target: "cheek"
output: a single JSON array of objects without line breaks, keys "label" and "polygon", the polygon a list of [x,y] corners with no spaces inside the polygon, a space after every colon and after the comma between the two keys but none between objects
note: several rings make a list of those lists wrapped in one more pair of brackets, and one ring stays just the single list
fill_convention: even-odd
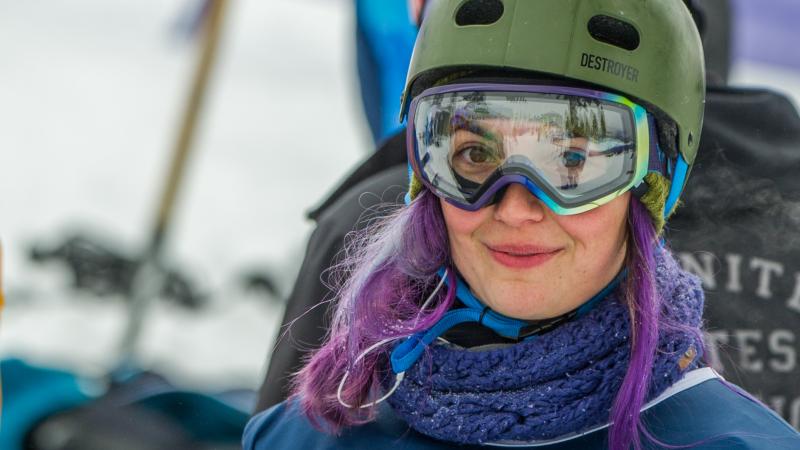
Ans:
[{"label": "cheek", "polygon": [[626,236],[626,221],[631,193],[627,193],[604,205],[584,213],[571,216],[557,216],[557,220],[562,228],[572,237],[579,251],[584,250],[598,256],[606,255],[613,258],[620,252],[624,251]]},{"label": "cheek", "polygon": [[451,237],[456,237],[461,238],[470,236],[480,227],[483,222],[483,211],[487,208],[473,212],[463,210],[452,205],[440,199],[441,207],[446,226]]},{"label": "cheek", "polygon": [[463,264],[476,257],[479,250],[477,241],[475,237],[478,230],[491,217],[488,213],[488,207],[474,212],[466,211],[458,208],[440,199],[442,211],[449,237],[452,257],[460,269],[464,270]]}]

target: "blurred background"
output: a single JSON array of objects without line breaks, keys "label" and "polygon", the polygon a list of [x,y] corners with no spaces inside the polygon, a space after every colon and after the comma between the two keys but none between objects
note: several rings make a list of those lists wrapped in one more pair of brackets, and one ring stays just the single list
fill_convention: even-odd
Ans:
[{"label": "blurred background", "polygon": [[[53,368],[94,380],[120,367],[120,344],[130,313],[129,293],[94,283],[95,294],[71,288],[77,281],[67,259],[81,250],[102,261],[102,255],[125,255],[129,263],[147,256],[175,144],[179,136],[203,44],[202,24],[208,20],[210,2],[195,0],[117,2],[82,0],[65,2],[0,0],[0,236],[4,249],[6,303],[0,326],[0,357]],[[231,0],[223,17],[219,45],[168,229],[158,251],[157,267],[172,270],[174,289],[149,306],[135,345],[136,365],[157,372],[181,389],[210,391],[257,390],[282,313],[282,303],[298,269],[312,223],[305,216],[393,126],[364,115],[356,61],[355,6],[353,0]],[[769,86],[800,103],[800,52],[796,47],[800,11],[795,0],[735,0],[731,85]],[[405,0],[376,0],[366,3],[405,11]],[[136,264],[123,269],[131,286]],[[397,50],[401,58],[410,51],[410,42]],[[412,26],[406,22],[398,33],[407,35]]]},{"label": "blurred background", "polygon": [[[56,246],[75,233],[86,233],[133,256],[147,244],[193,76],[201,38],[191,30],[201,2],[145,0],[130,3],[83,0],[65,2],[0,2],[0,163],[0,231],[5,248],[8,304],[2,326],[2,353],[100,374],[112,365],[126,310],[120,299],[80,298],[65,288],[72,282],[66,269],[35,264],[28,258],[32,245]],[[189,384],[257,386],[280,303],[241,289],[240,275],[259,268],[274,273],[281,293],[290,285],[310,226],[304,213],[373,146],[361,114],[352,50],[352,6],[348,1],[304,0],[245,1],[229,1],[216,64],[209,81],[207,96],[169,232],[166,257],[188,274],[196,288],[209,295],[209,304],[200,311],[158,302],[142,334],[142,359]]]}]

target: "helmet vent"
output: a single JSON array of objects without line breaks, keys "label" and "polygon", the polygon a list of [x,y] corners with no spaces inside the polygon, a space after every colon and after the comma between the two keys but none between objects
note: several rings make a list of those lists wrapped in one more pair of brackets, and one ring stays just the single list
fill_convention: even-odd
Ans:
[{"label": "helmet vent", "polygon": [[637,49],[640,43],[640,36],[637,30],[631,24],[613,17],[602,15],[596,15],[589,20],[588,25],[588,30],[590,34],[595,40],[631,51]]},{"label": "helmet vent", "polygon": [[458,26],[483,25],[488,25],[496,22],[502,17],[504,10],[504,6],[501,0],[466,0],[459,8],[456,14],[455,21]]}]

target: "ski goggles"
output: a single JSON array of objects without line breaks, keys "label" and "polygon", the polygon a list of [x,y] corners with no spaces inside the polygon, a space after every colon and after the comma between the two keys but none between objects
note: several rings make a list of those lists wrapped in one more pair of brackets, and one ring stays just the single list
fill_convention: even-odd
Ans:
[{"label": "ski goggles", "polygon": [[411,102],[407,129],[408,155],[411,168],[427,188],[453,205],[466,210],[474,211],[498,200],[504,187],[511,183],[520,183],[558,215],[566,215],[582,213],[608,202],[640,184],[648,171],[650,162],[659,162],[651,119],[644,108],[622,96],[589,89],[541,85],[519,85],[479,83],[441,86],[425,90]]}]

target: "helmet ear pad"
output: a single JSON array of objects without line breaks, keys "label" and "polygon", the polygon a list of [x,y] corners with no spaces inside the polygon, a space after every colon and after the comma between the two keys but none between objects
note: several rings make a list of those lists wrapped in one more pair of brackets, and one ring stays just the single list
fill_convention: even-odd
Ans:
[{"label": "helmet ear pad", "polygon": [[665,212],[666,203],[671,189],[671,182],[665,177],[659,173],[655,172],[650,172],[645,176],[644,181],[648,187],[645,193],[638,199],[646,208],[650,214],[656,232],[659,236],[663,230],[666,220],[676,209],[677,203],[672,209],[672,211]]},{"label": "helmet ear pad", "polygon": [[425,187],[421,180],[417,176],[412,170],[411,166],[409,164],[409,188],[406,197],[408,199],[407,203],[409,203],[415,199]]}]

